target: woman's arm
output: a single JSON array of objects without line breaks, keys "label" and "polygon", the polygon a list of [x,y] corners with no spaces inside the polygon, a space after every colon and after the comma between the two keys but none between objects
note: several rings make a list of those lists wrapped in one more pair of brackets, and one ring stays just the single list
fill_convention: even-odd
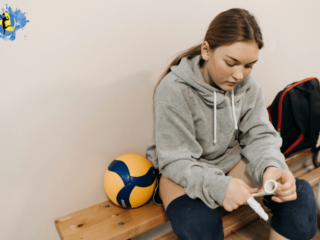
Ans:
[{"label": "woman's arm", "polygon": [[267,110],[265,104],[263,93],[261,88],[254,78],[252,78],[253,84],[244,99],[243,106],[243,112],[239,126],[240,133],[239,137],[241,146],[243,148],[241,153],[248,161],[248,165],[246,171],[253,179],[256,182],[261,185],[263,184],[263,173],[268,166],[273,166],[284,170],[288,170],[288,166],[286,165],[284,155],[281,153],[280,148],[282,144],[282,139],[269,121]]}]

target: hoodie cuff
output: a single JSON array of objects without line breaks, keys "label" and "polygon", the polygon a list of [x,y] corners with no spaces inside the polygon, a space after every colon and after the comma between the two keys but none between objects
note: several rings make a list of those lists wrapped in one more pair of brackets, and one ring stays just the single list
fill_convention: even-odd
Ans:
[{"label": "hoodie cuff", "polygon": [[276,161],[273,160],[269,161],[263,164],[261,167],[263,170],[259,178],[259,183],[262,187],[263,183],[263,176],[265,172],[267,167],[271,167],[272,166],[282,170],[289,170],[289,169],[286,163],[284,163],[277,161]]},{"label": "hoodie cuff", "polygon": [[230,176],[221,175],[217,175],[216,180],[214,184],[212,184],[212,187],[209,192],[211,197],[217,202],[219,206],[222,206],[230,181],[232,177]]}]

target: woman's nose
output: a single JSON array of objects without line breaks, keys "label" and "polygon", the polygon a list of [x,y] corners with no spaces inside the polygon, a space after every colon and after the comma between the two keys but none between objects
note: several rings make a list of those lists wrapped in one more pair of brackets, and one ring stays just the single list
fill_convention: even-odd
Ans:
[{"label": "woman's nose", "polygon": [[236,81],[242,81],[243,80],[243,76],[244,76],[241,70],[239,69],[240,70],[235,70],[232,76]]}]

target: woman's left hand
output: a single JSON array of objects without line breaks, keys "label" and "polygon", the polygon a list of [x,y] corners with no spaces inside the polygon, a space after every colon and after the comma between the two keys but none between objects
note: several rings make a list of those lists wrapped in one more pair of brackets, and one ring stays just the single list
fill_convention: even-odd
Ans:
[{"label": "woman's left hand", "polygon": [[276,196],[272,196],[272,200],[279,203],[296,200],[297,198],[295,179],[291,171],[287,170],[278,169],[278,168],[271,166],[272,167],[268,167],[263,176],[263,187],[267,180],[272,179],[278,182],[282,185],[277,188],[275,192]]}]

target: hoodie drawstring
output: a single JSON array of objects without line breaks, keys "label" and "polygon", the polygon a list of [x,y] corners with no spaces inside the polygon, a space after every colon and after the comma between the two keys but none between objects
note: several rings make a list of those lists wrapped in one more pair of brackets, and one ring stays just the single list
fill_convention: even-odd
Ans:
[{"label": "hoodie drawstring", "polygon": [[[216,109],[216,93],[214,90],[214,143],[216,143],[216,116],[217,118]],[[238,129],[237,125],[236,116],[234,104],[234,94],[232,89],[232,105],[233,115],[235,127],[235,131],[236,130]]]},{"label": "hoodie drawstring", "polygon": [[216,143],[216,93],[214,90],[214,143]]},{"label": "hoodie drawstring", "polygon": [[232,89],[232,101],[233,115],[234,118],[235,130],[239,129],[237,127],[236,115],[235,113],[234,102],[234,93]]}]

